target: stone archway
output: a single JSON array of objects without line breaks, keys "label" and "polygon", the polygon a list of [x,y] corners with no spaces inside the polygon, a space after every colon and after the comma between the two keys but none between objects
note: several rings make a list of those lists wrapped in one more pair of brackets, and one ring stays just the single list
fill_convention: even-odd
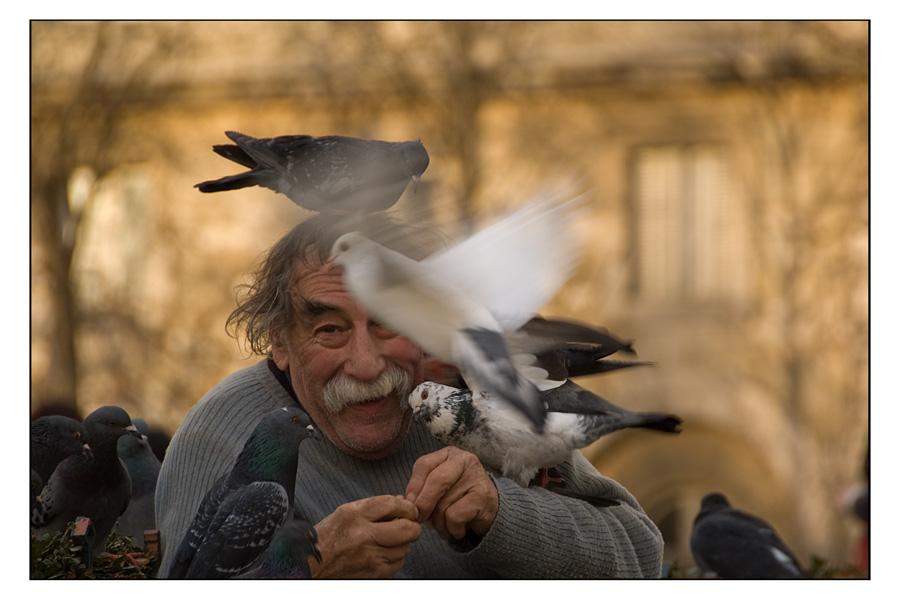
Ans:
[{"label": "stone archway", "polygon": [[608,437],[584,450],[585,456],[605,475],[624,485],[636,498],[663,534],[665,542],[664,560],[670,564],[676,561],[679,568],[685,570],[695,565],[689,548],[690,531],[704,494],[715,491],[725,494],[734,506],[761,516],[771,523],[790,546],[795,537],[789,487],[769,462],[770,453],[739,433],[691,421],[679,436],[666,435],[650,431],[624,431]]}]

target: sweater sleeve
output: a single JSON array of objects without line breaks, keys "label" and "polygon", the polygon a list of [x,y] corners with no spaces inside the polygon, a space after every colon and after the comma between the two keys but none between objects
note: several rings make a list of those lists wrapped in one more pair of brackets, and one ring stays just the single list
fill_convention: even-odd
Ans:
[{"label": "sweater sleeve", "polygon": [[572,458],[557,467],[568,488],[589,495],[619,501],[617,506],[597,508],[582,500],[563,496],[542,488],[523,488],[508,478],[495,478],[500,500],[500,508],[491,529],[466,555],[471,560],[505,578],[626,578],[659,577],[661,573],[663,542],[660,532],[627,490],[616,482],[600,475],[580,453],[574,453]]}]

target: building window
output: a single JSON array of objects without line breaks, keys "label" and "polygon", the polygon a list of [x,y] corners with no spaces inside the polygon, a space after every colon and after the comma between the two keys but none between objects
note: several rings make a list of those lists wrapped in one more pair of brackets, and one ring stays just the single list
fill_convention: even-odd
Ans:
[{"label": "building window", "polygon": [[703,302],[735,299],[741,291],[738,220],[729,183],[727,152],[723,146],[711,144],[643,146],[634,152],[632,166],[632,211],[634,263],[633,291],[642,298],[655,301],[678,302],[692,301]]}]

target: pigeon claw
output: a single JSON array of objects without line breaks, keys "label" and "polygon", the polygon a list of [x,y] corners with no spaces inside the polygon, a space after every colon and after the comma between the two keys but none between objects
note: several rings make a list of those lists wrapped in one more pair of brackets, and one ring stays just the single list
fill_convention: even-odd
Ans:
[{"label": "pigeon claw", "polygon": [[531,485],[544,488],[548,487],[548,484],[552,482],[564,487],[565,485],[564,479],[554,470],[552,475],[550,469],[546,468],[541,468],[533,480]]}]

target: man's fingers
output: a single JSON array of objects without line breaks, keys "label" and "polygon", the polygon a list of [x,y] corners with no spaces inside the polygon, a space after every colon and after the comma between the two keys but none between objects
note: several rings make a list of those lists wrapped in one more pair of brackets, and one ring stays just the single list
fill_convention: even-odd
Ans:
[{"label": "man's fingers", "polygon": [[435,452],[424,455],[418,458],[414,464],[411,476],[406,489],[406,498],[412,502],[415,502],[425,485],[426,480],[431,472],[439,465],[447,460],[449,453],[449,446]]},{"label": "man's fingers", "polygon": [[353,504],[360,513],[361,517],[366,521],[375,522],[390,521],[396,519],[407,519],[417,521],[417,508],[413,502],[401,496],[376,496],[361,500]]},{"label": "man's fingers", "polygon": [[415,503],[418,513],[418,522],[423,522],[431,517],[437,504],[459,480],[465,469],[465,465],[446,448],[440,451],[419,459],[413,467],[413,472],[406,496]]},{"label": "man's fingers", "polygon": [[419,539],[421,532],[421,525],[415,519],[399,518],[394,520],[375,523],[372,526],[372,539],[375,544],[384,548],[390,548],[406,546]]}]

